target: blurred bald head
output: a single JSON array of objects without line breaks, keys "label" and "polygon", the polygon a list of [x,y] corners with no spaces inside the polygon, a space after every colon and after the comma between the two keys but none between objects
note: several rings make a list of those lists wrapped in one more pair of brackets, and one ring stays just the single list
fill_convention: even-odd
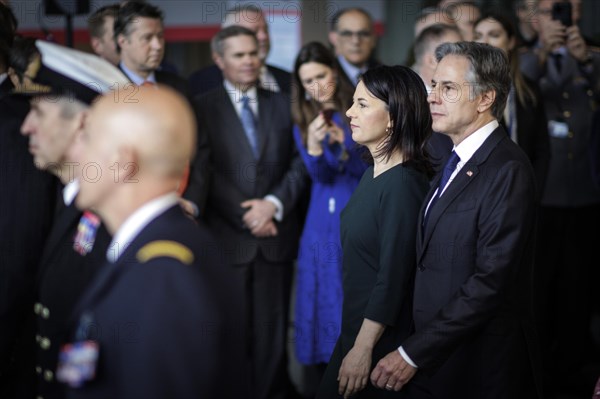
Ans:
[{"label": "blurred bald head", "polygon": [[[93,208],[99,212],[108,225],[122,221],[134,211],[148,201],[175,190],[184,172],[187,163],[193,157],[196,144],[196,123],[191,107],[183,97],[171,89],[164,86],[156,88],[137,87],[108,94],[99,99],[92,108],[84,137],[81,163],[85,166],[77,203],[78,207],[85,209]],[[99,168],[101,173],[95,173],[94,168]]]}]

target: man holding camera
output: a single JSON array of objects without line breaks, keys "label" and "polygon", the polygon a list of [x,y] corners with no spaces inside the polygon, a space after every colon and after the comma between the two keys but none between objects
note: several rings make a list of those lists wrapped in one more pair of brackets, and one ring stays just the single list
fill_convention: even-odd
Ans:
[{"label": "man holding camera", "polygon": [[520,57],[523,74],[539,82],[548,121],[548,132],[551,144],[551,157],[548,177],[542,197],[538,234],[538,252],[536,258],[536,275],[540,332],[546,357],[548,385],[553,390],[560,389],[559,384],[580,384],[580,369],[591,353],[590,322],[593,304],[591,282],[598,279],[597,261],[594,249],[598,241],[586,231],[600,224],[600,189],[593,182],[589,151],[593,111],[600,97],[600,50],[589,45],[583,38],[577,25],[581,12],[581,1],[538,0],[537,13],[531,23],[538,33],[538,43]]}]

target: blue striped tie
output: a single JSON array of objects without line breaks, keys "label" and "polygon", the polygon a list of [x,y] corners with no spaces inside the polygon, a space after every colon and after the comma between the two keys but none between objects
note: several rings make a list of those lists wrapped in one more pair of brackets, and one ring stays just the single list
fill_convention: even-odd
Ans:
[{"label": "blue striped tie", "polygon": [[437,192],[430,204],[424,217],[423,226],[426,226],[429,215],[431,212],[431,210],[441,195],[443,190],[448,183],[449,180],[457,165],[460,161],[460,157],[453,151],[452,151],[451,155],[445,165],[442,174],[442,176],[439,183]]},{"label": "blue striped tie", "polygon": [[249,97],[244,95],[241,100],[242,100],[241,121],[246,134],[246,136],[251,147],[255,158],[258,159],[259,155],[258,149],[258,145],[256,127],[256,122],[254,114],[251,109],[249,103]]}]

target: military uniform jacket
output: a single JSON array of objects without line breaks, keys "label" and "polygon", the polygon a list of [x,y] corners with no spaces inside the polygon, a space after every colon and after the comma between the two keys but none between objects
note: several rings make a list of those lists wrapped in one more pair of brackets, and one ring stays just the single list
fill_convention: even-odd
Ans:
[{"label": "military uniform jacket", "polygon": [[521,55],[521,69],[524,75],[539,83],[547,118],[550,123],[559,122],[566,124],[567,130],[561,135],[553,134],[549,128],[551,154],[547,178],[542,197],[542,205],[553,207],[579,207],[600,204],[600,189],[593,183],[590,150],[593,113],[600,98],[600,50],[588,45],[590,62],[582,65],[569,55],[563,55],[560,72],[550,56],[545,64],[540,65],[535,50],[529,50]]},{"label": "military uniform jacket", "polygon": [[[77,306],[72,330],[74,338],[95,340],[99,345],[99,357],[95,379],[82,387],[69,391],[69,398],[141,398],[148,399],[241,397],[249,388],[242,383],[245,374],[243,358],[245,354],[242,337],[244,332],[237,328],[225,328],[227,321],[240,306],[235,300],[238,288],[233,281],[224,281],[225,275],[217,273],[230,268],[214,263],[219,261],[214,241],[175,205],[151,221],[132,241],[114,263],[107,263]],[[226,363],[228,372],[222,372]],[[232,374],[236,381],[232,383]]]},{"label": "military uniform jacket", "polygon": [[54,223],[43,252],[37,282],[37,301],[34,307],[37,329],[35,338],[37,350],[35,371],[38,377],[38,394],[45,398],[64,398],[64,387],[55,381],[55,375],[60,346],[68,340],[68,324],[76,303],[99,269],[103,265],[110,240],[110,236],[102,224],[98,228],[93,246],[90,252],[83,256],[74,250],[73,243],[82,214],[73,203],[61,211]]}]

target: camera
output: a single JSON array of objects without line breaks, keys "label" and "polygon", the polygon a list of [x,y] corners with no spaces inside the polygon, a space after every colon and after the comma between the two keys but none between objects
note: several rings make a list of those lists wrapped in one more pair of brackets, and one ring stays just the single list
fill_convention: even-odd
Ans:
[{"label": "camera", "polygon": [[553,4],[552,11],[552,19],[560,21],[563,26],[568,27],[572,25],[572,4],[568,1],[558,2]]}]

